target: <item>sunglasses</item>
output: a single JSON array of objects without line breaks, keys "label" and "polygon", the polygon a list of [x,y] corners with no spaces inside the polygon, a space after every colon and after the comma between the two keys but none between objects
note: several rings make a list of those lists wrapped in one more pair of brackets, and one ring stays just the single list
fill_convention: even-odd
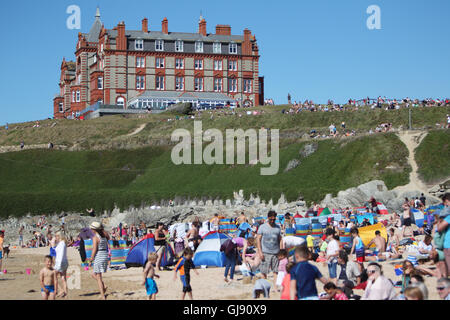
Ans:
[{"label": "sunglasses", "polygon": [[368,270],[367,272],[368,274],[372,274],[376,273],[376,270]]},{"label": "sunglasses", "polygon": [[446,287],[438,287],[436,288],[438,291],[442,291],[446,289]]}]

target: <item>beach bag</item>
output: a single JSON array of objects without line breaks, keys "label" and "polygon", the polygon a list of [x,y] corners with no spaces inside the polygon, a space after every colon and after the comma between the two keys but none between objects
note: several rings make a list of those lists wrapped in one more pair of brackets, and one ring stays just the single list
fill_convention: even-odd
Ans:
[{"label": "beach bag", "polygon": [[236,243],[233,242],[232,239],[228,239],[221,245],[220,250],[222,253],[223,251],[226,256],[231,256],[234,252],[237,246]]}]

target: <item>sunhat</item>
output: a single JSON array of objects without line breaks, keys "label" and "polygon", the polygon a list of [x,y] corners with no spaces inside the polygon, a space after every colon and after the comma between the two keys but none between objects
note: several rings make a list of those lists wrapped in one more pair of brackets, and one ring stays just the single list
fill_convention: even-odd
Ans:
[{"label": "sunhat", "polygon": [[90,228],[94,230],[102,230],[103,228],[102,224],[98,222],[94,221],[96,222],[92,222],[90,225]]}]

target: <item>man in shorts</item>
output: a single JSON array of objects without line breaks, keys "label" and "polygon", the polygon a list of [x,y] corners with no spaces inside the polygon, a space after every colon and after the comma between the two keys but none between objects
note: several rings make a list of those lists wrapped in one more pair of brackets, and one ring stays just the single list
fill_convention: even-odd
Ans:
[{"label": "man in shorts", "polygon": [[262,276],[262,278],[267,279],[267,275],[271,272],[273,272],[274,276],[273,278],[274,284],[273,288],[276,288],[276,280],[278,272],[278,260],[277,256],[280,250],[281,232],[281,228],[275,223],[277,215],[275,211],[269,211],[268,216],[268,222],[260,226],[257,233],[257,243],[258,253],[260,257],[261,261],[260,269]]}]

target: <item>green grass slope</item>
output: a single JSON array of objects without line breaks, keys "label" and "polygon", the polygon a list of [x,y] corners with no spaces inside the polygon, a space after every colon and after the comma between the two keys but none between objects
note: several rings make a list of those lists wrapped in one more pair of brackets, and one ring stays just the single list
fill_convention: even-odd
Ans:
[{"label": "green grass slope", "polygon": [[429,132],[415,152],[415,158],[419,168],[418,172],[421,179],[428,183],[436,183],[442,180],[450,177],[450,129],[446,129],[444,130],[436,130]]},{"label": "green grass slope", "polygon": [[[173,198],[177,196],[188,197],[219,197],[223,199],[232,197],[232,192],[244,188],[247,198],[250,193],[258,194],[265,200],[272,198],[276,201],[282,192],[291,200],[296,200],[300,194],[308,201],[319,201],[328,193],[332,193],[376,179],[383,179],[389,188],[407,183],[410,170],[406,163],[407,149],[394,134],[379,134],[340,141],[317,141],[319,150],[307,158],[301,158],[299,151],[307,142],[287,144],[280,149],[280,166],[278,174],[273,176],[260,176],[260,165],[253,166],[247,165],[186,165],[176,166],[170,161],[171,150],[168,146],[162,147],[148,147],[135,150],[87,151],[74,152],[39,150],[0,154],[0,215],[5,217],[10,215],[19,216],[30,212],[36,214],[70,211],[80,212],[93,206],[97,211],[110,210],[116,205],[122,208],[144,204],[150,204],[154,201]],[[283,172],[288,162],[296,158],[302,162],[298,167],[288,172]]]}]

